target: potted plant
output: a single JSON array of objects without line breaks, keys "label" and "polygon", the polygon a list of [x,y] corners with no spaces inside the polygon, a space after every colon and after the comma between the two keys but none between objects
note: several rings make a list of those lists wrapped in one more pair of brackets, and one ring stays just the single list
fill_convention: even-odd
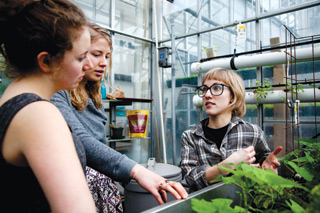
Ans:
[{"label": "potted plant", "polygon": [[213,47],[209,47],[211,48],[204,47],[202,48],[206,51],[207,57],[207,58],[211,58],[216,56],[216,52],[219,52],[217,51],[221,48],[217,46]]},{"label": "potted plant", "polygon": [[235,170],[231,170],[224,167],[219,168],[230,172],[233,176],[224,177],[220,175],[214,182],[222,181],[226,184],[235,184],[242,189],[238,192],[240,195],[240,203],[233,203],[233,200],[224,198],[214,199],[210,201],[193,199],[191,201],[192,209],[197,212],[221,212],[228,210],[228,212],[315,212],[319,212],[320,196],[320,140],[298,139],[299,147],[293,151],[288,153],[284,158],[278,160],[291,171],[291,175],[284,177],[276,174],[270,170],[264,170],[241,163],[237,165]]}]

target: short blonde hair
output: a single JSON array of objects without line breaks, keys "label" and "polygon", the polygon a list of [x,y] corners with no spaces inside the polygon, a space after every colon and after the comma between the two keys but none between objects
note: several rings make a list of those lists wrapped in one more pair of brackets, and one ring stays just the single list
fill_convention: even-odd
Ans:
[{"label": "short blonde hair", "polygon": [[236,72],[222,68],[216,68],[209,70],[204,76],[202,82],[203,85],[206,80],[215,80],[220,81],[231,87],[232,99],[230,106],[232,109],[233,114],[241,118],[245,115],[246,111],[245,98],[245,89],[243,80]]}]

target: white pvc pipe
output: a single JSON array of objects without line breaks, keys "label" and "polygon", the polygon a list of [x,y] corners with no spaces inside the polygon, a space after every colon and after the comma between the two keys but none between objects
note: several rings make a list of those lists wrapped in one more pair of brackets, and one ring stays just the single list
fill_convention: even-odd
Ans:
[{"label": "white pvc pipe", "polygon": [[[237,69],[256,67],[260,66],[264,66],[289,63],[286,60],[286,54],[288,60],[292,57],[283,52],[275,52],[263,54],[259,54],[251,56],[239,56],[234,58],[234,64]],[[203,73],[208,71],[213,68],[217,68],[219,67],[227,69],[232,69],[230,65],[231,58],[222,58],[220,59],[213,59],[213,60],[201,63],[197,62],[198,63],[192,63],[191,68],[192,73]],[[309,60],[313,57],[320,57],[320,47],[314,48],[314,50],[312,53],[312,48],[304,48],[296,49],[296,56],[297,60]],[[294,51],[290,54],[294,55]]]},{"label": "white pvc pipe", "polygon": [[[286,98],[286,97],[286,93],[282,90],[274,90],[273,93],[269,93],[266,98],[263,98],[258,101],[256,99],[255,94],[251,92],[247,92],[245,98],[245,100],[246,104],[257,104],[255,103],[265,104],[284,103]],[[299,91],[298,93],[297,100],[300,100],[300,102],[313,102],[315,101],[319,102],[320,100],[320,91],[317,87],[315,90],[311,88],[307,88],[309,89],[304,89],[304,91]],[[294,93],[292,102],[295,102],[296,98],[296,96]],[[288,97],[287,98],[291,100],[291,93],[287,93]],[[315,97],[314,95],[315,92]]]},{"label": "white pvc pipe", "polygon": [[[245,98],[245,103],[248,104],[258,104],[256,103],[265,104],[285,103],[286,95],[286,93],[282,90],[273,90],[275,91],[269,93],[266,98],[263,98],[258,101],[257,101],[255,96],[253,92],[247,92]],[[314,92],[314,88],[307,88],[309,89],[304,89],[304,91],[299,91],[298,94],[298,99],[296,100],[300,100],[300,102],[313,102],[315,101],[320,102],[320,89],[316,88]],[[203,103],[202,99],[198,95],[194,95],[193,99],[193,103],[195,107],[202,107]],[[296,99],[296,96],[297,95],[293,95],[293,100],[290,100],[294,103]],[[288,99],[291,99],[291,93],[288,93]],[[314,97],[314,93],[315,91],[315,95]]]}]

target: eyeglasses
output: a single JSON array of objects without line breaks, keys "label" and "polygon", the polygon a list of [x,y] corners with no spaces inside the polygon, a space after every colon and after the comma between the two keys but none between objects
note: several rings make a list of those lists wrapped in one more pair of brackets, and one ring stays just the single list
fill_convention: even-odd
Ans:
[{"label": "eyeglasses", "polygon": [[219,96],[223,93],[224,89],[224,87],[230,88],[232,88],[224,84],[220,83],[215,83],[213,84],[209,87],[205,85],[203,85],[197,88],[197,93],[202,99],[206,94],[209,89],[211,93],[214,96]]}]

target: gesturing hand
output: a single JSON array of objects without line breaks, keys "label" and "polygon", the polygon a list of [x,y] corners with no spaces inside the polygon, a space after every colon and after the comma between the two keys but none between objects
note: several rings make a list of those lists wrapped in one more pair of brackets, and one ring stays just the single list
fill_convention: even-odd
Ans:
[{"label": "gesturing hand", "polygon": [[263,169],[268,168],[275,172],[277,175],[278,173],[277,169],[280,165],[280,162],[278,162],[276,155],[280,153],[279,152],[282,150],[282,147],[280,146],[276,148],[266,159],[263,163],[262,166]]},{"label": "gesturing hand", "polygon": [[230,157],[226,159],[223,163],[232,163],[236,165],[241,162],[243,162],[250,165],[257,166],[256,164],[252,164],[256,161],[255,155],[256,153],[253,146],[250,146],[244,149],[233,153]]}]

